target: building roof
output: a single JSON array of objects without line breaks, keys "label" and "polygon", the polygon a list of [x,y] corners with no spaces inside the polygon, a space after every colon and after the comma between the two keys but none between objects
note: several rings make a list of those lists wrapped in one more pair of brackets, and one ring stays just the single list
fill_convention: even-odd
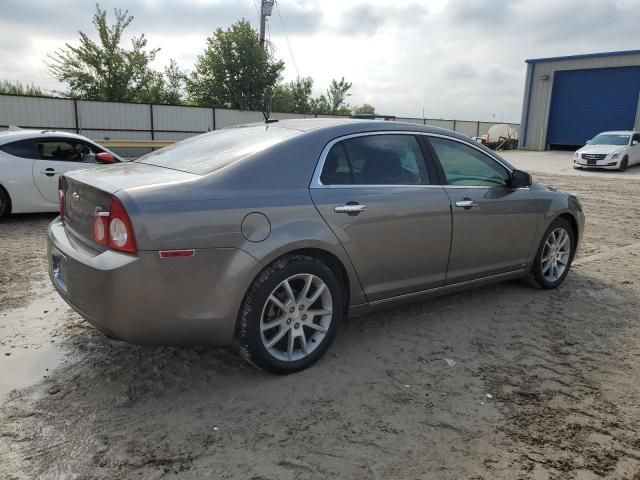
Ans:
[{"label": "building roof", "polygon": [[636,55],[640,55],[640,50],[628,50],[626,51],[600,52],[598,53],[584,54],[554,57],[542,58],[526,59],[525,62],[528,63],[535,63],[555,61],[566,60],[576,60],[589,58],[606,57],[615,56]]}]

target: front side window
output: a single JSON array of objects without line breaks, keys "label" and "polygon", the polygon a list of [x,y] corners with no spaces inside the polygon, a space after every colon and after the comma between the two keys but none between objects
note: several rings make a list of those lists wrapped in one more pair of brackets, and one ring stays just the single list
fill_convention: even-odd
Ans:
[{"label": "front side window", "polygon": [[417,139],[411,135],[386,134],[361,136],[343,140],[332,146],[326,157],[320,179],[322,185],[423,185],[429,183],[426,165]]},{"label": "front side window", "polygon": [[640,134],[635,134],[633,137],[632,142],[640,143]]},{"label": "front side window", "polygon": [[443,170],[448,184],[462,186],[483,186],[490,187],[507,185],[509,177],[506,169],[492,158],[476,149],[459,142],[432,136],[429,140],[435,151]]},{"label": "front side window", "polygon": [[74,162],[95,163],[95,154],[99,152],[91,148],[86,144],[72,140],[53,139],[51,140],[36,140],[36,147],[39,154],[39,158],[43,160],[48,160]]}]

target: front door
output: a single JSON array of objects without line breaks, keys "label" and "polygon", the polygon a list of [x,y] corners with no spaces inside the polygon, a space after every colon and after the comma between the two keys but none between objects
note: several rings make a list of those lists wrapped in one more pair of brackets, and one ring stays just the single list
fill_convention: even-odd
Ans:
[{"label": "front door", "polygon": [[446,185],[444,187],[451,200],[453,220],[453,230],[451,252],[447,276],[448,285],[521,269],[525,267],[531,254],[538,220],[535,197],[529,188],[510,188],[508,169],[478,148],[458,140],[434,136],[430,136],[429,141],[442,168]]},{"label": "front door", "polygon": [[418,141],[415,136],[406,134],[371,134],[357,135],[332,142],[321,160],[320,167],[312,183],[311,194],[317,209],[342,243],[355,268],[369,301],[373,301],[443,286],[451,237],[451,218],[449,198],[441,186],[432,185]]}]

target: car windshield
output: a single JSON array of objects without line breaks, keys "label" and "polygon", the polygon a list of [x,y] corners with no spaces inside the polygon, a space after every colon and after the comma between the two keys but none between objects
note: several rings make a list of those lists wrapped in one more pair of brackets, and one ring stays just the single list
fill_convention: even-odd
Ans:
[{"label": "car windshield", "polygon": [[588,143],[591,145],[628,145],[630,137],[629,135],[619,134],[600,134],[595,137]]},{"label": "car windshield", "polygon": [[251,155],[264,150],[285,140],[301,133],[297,130],[275,127],[266,125],[225,129],[197,136],[150,153],[139,158],[137,162],[203,175],[213,172]]}]

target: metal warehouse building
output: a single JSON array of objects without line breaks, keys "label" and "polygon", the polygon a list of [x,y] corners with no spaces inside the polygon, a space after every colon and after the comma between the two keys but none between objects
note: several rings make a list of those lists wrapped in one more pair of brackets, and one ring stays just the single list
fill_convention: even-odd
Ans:
[{"label": "metal warehouse building", "polygon": [[597,133],[608,130],[629,130],[640,127],[640,50],[635,50],[526,60],[527,70],[521,125],[520,148],[531,150],[541,150],[582,146]]}]

